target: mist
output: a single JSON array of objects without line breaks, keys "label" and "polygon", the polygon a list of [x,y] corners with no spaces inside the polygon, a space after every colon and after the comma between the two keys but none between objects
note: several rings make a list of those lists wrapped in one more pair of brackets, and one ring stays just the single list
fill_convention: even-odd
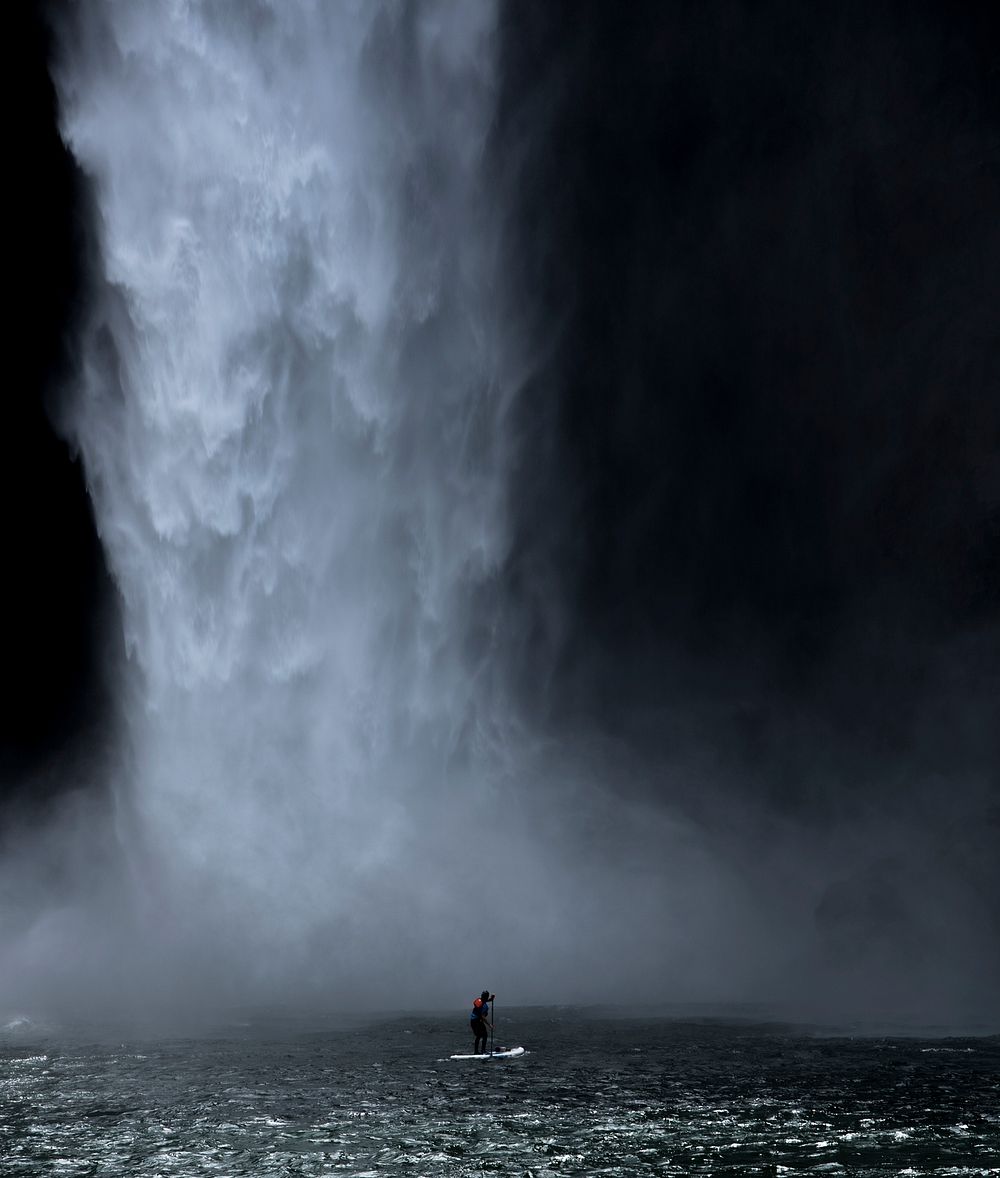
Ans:
[{"label": "mist", "polygon": [[[1000,972],[998,729],[1000,682],[997,106],[978,16],[880,8],[826,14],[735,6],[474,5],[456,2],[394,5],[101,5],[50,14],[57,128],[75,174],[75,301],[50,310],[64,358],[48,376],[48,414],[81,470],[97,556],[76,561],[92,644],[70,736],[39,727],[49,753],[11,760],[3,829],[0,1009],[188,1018],[249,1003],[356,1009],[461,1007],[485,984],[510,1003],[763,1003],[812,1016],[908,1015],[946,1024],[994,1015]],[[39,603],[39,633],[59,606]]]}]

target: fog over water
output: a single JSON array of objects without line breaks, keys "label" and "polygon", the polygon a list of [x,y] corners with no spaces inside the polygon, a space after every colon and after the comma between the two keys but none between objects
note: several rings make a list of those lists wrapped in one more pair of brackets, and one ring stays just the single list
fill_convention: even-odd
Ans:
[{"label": "fog over water", "polygon": [[996,115],[982,96],[974,26],[957,20],[945,50],[933,16],[920,15],[883,81],[895,17],[805,19],[710,5],[699,19],[638,4],[633,12],[444,1],[419,4],[91,4],[53,15],[58,130],[82,177],[78,213],[89,225],[69,364],[51,404],[55,427],[79,456],[113,590],[100,662],[111,695],[100,737],[83,732],[84,755],[45,761],[61,784],[43,813],[11,808],[3,832],[0,1009],[183,1013],[247,1003],[459,1008],[486,983],[511,1002],[755,1001],[811,1013],[911,1014],[947,1023],[989,1014],[1000,983],[997,740],[999,639],[997,333],[986,312],[997,290]]}]

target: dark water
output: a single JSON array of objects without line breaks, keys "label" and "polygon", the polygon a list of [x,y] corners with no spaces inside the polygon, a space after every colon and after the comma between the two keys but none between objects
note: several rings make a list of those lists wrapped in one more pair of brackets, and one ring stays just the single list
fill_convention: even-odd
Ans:
[{"label": "dark water", "polygon": [[676,1020],[651,1024],[562,1012],[515,1012],[504,1020],[504,1042],[524,1044],[530,1054],[511,1060],[451,1062],[446,1056],[469,1047],[460,1019],[414,1018],[369,1026],[274,1020],[236,1025],[190,1039],[113,1038],[18,1023],[0,1033],[0,1171],[5,1175],[564,1175],[727,1174],[1000,1175],[1000,1038],[840,1037],[740,1022]]}]

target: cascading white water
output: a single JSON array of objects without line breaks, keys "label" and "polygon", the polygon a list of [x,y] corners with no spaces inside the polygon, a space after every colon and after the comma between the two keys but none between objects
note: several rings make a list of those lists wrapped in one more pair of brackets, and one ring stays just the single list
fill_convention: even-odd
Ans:
[{"label": "cascading white water", "polygon": [[[172,905],[187,923],[196,896],[213,943],[252,944],[260,929],[262,954],[291,953],[322,932],[343,948],[382,905],[395,858],[413,858],[410,792],[440,781],[475,734],[485,650],[471,663],[465,647],[468,602],[489,581],[504,554],[503,389],[492,308],[495,228],[480,169],[491,113],[493,6],[455,2],[429,5],[107,5],[68,48],[59,83],[65,139],[96,187],[105,284],[69,429],[82,452],[103,538],[122,597],[127,647],[142,676],[131,726],[138,811],[170,884],[151,918],[170,925]],[[385,931],[397,936],[407,922],[389,916]]]},{"label": "cascading white water", "polygon": [[[92,183],[100,216],[100,279],[79,382],[65,426],[82,453],[103,543],[120,592],[131,678],[123,689],[129,766],[121,784],[134,928],[101,950],[99,974],[111,954],[148,994],[152,981],[235,997],[320,993],[336,1001],[389,1002],[404,983],[410,1004],[518,979],[520,998],[603,994],[602,980],[648,976],[684,923],[689,939],[713,941],[700,920],[716,887],[694,842],[680,843],[662,812],[622,806],[593,782],[601,773],[588,747],[537,756],[505,696],[503,596],[496,584],[509,544],[505,506],[512,463],[505,420],[519,361],[497,321],[500,212],[483,167],[494,103],[495,12],[489,3],[173,3],[87,5],[65,42],[57,81],[64,137]],[[697,905],[669,901],[677,879],[702,878]]]}]

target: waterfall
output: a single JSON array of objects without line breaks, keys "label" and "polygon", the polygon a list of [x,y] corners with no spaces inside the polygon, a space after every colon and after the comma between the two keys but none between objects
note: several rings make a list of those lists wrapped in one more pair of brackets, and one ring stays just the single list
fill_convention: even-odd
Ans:
[{"label": "waterfall", "polygon": [[133,765],[129,791],[158,883],[145,916],[178,953],[254,947],[239,969],[262,972],[316,948],[345,964],[359,940],[368,956],[419,926],[427,889],[414,889],[410,873],[437,856],[460,923],[470,844],[461,819],[495,763],[494,650],[484,606],[506,551],[504,383],[495,314],[497,228],[482,165],[493,108],[493,6],[455,1],[435,4],[111,4],[89,11],[66,48],[58,80],[65,139],[93,185],[100,216],[101,282],[67,430],[82,454],[102,537],[120,593],[132,682],[128,718]]},{"label": "waterfall", "polygon": [[529,705],[509,653],[532,641],[536,609],[550,609],[543,578],[520,596],[511,592],[512,494],[518,475],[516,408],[532,367],[504,279],[504,194],[497,182],[498,29],[491,3],[220,3],[88,4],[63,30],[56,79],[64,138],[90,183],[97,215],[98,254],[79,374],[64,410],[63,429],[81,454],[103,546],[120,595],[127,663],[119,693],[124,725],[115,792],[122,867],[76,907],[35,926],[22,975],[51,971],[73,929],[72,983],[161,1001],[313,999],[361,1005],[465,1001],[467,986],[514,990],[522,1003],[630,993],[652,975],[678,993],[706,993],[756,934],[740,884],[658,802],[617,785],[650,769],[601,732],[552,733]]}]

